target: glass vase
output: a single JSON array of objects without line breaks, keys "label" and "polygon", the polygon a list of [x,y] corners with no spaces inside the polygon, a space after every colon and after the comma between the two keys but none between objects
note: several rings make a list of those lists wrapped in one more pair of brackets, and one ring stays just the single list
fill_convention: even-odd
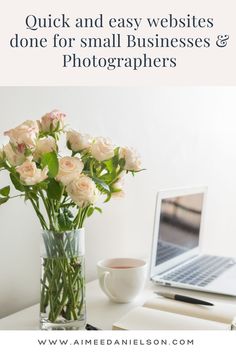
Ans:
[{"label": "glass vase", "polygon": [[83,329],[85,325],[86,315],[85,289],[84,244],[84,228],[66,232],[57,232],[45,230],[42,231],[41,269],[41,285],[40,302],[41,324],[41,329],[46,330],[76,330]]}]

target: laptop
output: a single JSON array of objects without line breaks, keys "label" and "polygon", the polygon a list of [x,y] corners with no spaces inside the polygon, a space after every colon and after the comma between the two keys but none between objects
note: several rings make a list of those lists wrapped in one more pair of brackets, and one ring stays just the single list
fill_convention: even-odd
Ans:
[{"label": "laptop", "polygon": [[201,252],[201,245],[206,199],[207,188],[202,187],[179,190],[161,191],[157,196],[152,251],[150,269],[150,276],[151,280],[160,285],[181,288],[227,295],[236,296],[236,258],[224,257],[216,255],[205,254]]}]

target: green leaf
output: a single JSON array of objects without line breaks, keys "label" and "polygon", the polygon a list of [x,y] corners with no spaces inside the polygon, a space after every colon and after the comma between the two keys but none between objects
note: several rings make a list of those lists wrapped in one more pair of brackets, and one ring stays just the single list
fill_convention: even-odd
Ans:
[{"label": "green leaf", "polygon": [[10,192],[10,186],[7,186],[1,189],[0,190],[0,194],[5,197],[8,197]]},{"label": "green leaf", "polygon": [[16,190],[18,190],[22,192],[26,191],[25,190],[25,188],[20,181],[21,180],[17,177],[18,176],[12,173],[10,173],[10,177],[11,181],[13,184]]},{"label": "green leaf", "polygon": [[113,168],[114,168],[112,159],[109,160],[105,161],[104,160],[104,164],[109,173],[112,173],[113,172]]},{"label": "green leaf", "polygon": [[102,213],[102,209],[98,207],[95,207],[94,210],[99,211],[97,212]]},{"label": "green leaf", "polygon": [[45,180],[41,182],[36,185],[35,188],[37,191],[44,190],[42,189],[46,190],[49,183],[49,181],[47,180]]},{"label": "green leaf", "polygon": [[111,186],[111,193],[115,193],[120,192],[123,190],[119,188],[115,188]]},{"label": "green leaf", "polygon": [[26,148],[24,152],[25,157],[27,157],[32,155],[32,151],[28,148]]},{"label": "green leaf", "polygon": [[114,150],[114,152],[115,156],[119,156],[119,153],[120,147],[116,147]]},{"label": "green leaf", "polygon": [[69,141],[70,140],[67,140],[66,145],[69,150],[72,150],[71,145]]},{"label": "green leaf", "polygon": [[89,207],[88,211],[87,212],[87,217],[89,217],[93,214],[95,210],[99,212],[100,213],[102,213],[102,209],[97,207],[91,207],[93,206]]},{"label": "green leaf", "polygon": [[51,199],[55,200],[60,201],[62,194],[62,188],[61,184],[54,179],[51,179],[48,184],[47,191],[47,195],[49,199]]},{"label": "green leaf", "polygon": [[48,176],[52,178],[56,177],[56,176],[58,173],[59,165],[57,155],[55,151],[54,151],[47,153],[43,154],[42,158],[41,159],[41,164],[43,168],[47,166],[48,166],[49,171]]},{"label": "green leaf", "polygon": [[93,213],[95,208],[91,207],[90,207],[87,212],[87,217],[90,217]]},{"label": "green leaf", "polygon": [[116,171],[112,171],[114,172],[110,174],[111,173],[109,173],[102,175],[102,179],[107,185],[111,185],[109,184],[115,179],[117,174]]},{"label": "green leaf", "polygon": [[119,155],[117,154],[116,153],[112,160],[113,161],[113,165],[115,169],[116,169],[119,163]]},{"label": "green leaf", "polygon": [[67,221],[65,215],[62,213],[60,213],[58,217],[58,221],[59,225],[61,231],[66,231],[67,229]]},{"label": "green leaf", "polygon": [[38,206],[39,200],[39,199],[37,195],[37,192],[33,190],[29,190],[31,191],[27,191],[27,193],[25,195],[25,201],[26,201],[30,198],[34,200]]},{"label": "green leaf", "polygon": [[107,196],[107,197],[104,202],[105,203],[107,203],[111,198],[112,194],[110,192]]},{"label": "green leaf", "polygon": [[125,165],[125,163],[126,163],[124,158],[121,158],[119,161],[120,168],[123,169]]},{"label": "green leaf", "polygon": [[0,198],[0,205],[4,204],[5,203],[9,200],[9,197],[4,197],[6,198]]},{"label": "green leaf", "polygon": [[58,121],[56,128],[53,130],[57,131],[60,130],[60,121]]},{"label": "green leaf", "polygon": [[102,180],[98,178],[94,177],[92,177],[93,181],[95,182],[98,187],[98,188],[102,193],[104,189],[104,193],[110,193],[110,189],[108,185]]},{"label": "green leaf", "polygon": [[69,213],[67,209],[64,209],[62,213],[59,214],[58,219],[59,226],[61,231],[65,231],[70,230],[72,229],[73,223],[71,219]]}]

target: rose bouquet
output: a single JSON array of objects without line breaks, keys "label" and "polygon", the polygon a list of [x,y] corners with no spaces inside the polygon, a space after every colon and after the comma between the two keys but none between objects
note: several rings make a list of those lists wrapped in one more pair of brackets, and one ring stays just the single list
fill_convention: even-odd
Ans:
[{"label": "rose bouquet", "polygon": [[[92,137],[67,128],[65,124],[65,115],[57,110],[46,114],[38,121],[27,120],[15,128],[5,132],[5,136],[9,137],[9,143],[0,148],[0,171],[7,171],[14,187],[19,193],[12,197],[10,185],[0,188],[0,205],[8,202],[11,198],[20,197],[31,204],[41,224],[44,246],[41,286],[41,313],[46,315],[46,321],[53,323],[64,321],[80,320],[84,306],[84,280],[83,257],[81,242],[83,227],[86,218],[91,216],[94,211],[102,212],[95,204],[101,196],[105,197],[105,203],[112,197],[123,195],[123,182],[125,174],[130,173],[134,174],[142,170],[139,155],[131,148],[114,146],[110,140],[102,137]],[[59,147],[62,135],[66,135],[66,144],[68,151],[65,156],[61,155]]]}]

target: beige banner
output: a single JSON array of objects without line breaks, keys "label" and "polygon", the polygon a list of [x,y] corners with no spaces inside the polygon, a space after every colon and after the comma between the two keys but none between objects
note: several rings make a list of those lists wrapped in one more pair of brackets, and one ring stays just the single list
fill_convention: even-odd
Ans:
[{"label": "beige banner", "polygon": [[11,0],[4,4],[0,26],[1,32],[1,58],[0,75],[1,85],[86,85],[90,86],[145,85],[236,85],[236,71],[234,66],[236,61],[235,0],[216,1],[212,0],[192,0],[138,1],[131,0],[107,1],[69,1],[53,0],[49,2],[37,2],[26,0],[18,2]]}]

